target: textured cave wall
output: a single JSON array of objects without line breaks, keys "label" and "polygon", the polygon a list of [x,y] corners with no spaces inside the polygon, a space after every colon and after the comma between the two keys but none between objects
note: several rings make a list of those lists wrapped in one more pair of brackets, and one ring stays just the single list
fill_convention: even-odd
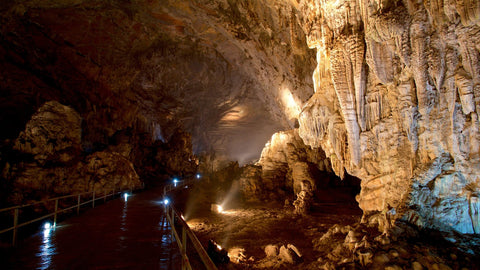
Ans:
[{"label": "textured cave wall", "polygon": [[470,233],[480,233],[479,203],[480,179],[480,135],[478,114],[480,109],[480,3],[476,1],[360,1],[356,0],[326,1],[304,0],[299,5],[308,45],[317,52],[317,67],[313,75],[315,94],[304,106],[299,121],[299,132],[306,144],[324,149],[338,175],[342,175],[344,170],[362,179],[361,190],[358,201],[367,216],[395,208],[395,219],[402,219],[421,226]]},{"label": "textured cave wall", "polygon": [[228,159],[244,162],[257,158],[262,146],[275,131],[293,126],[301,105],[313,92],[311,74],[314,68],[314,54],[306,45],[302,29],[295,16],[294,9],[289,2],[265,1],[91,1],[1,1],[0,62],[2,95],[0,99],[1,113],[0,122],[12,128],[2,132],[2,138],[15,138],[33,113],[46,101],[56,100],[75,109],[83,118],[83,147],[93,151],[106,148],[113,136],[119,132],[150,133],[153,140],[168,141],[178,127],[192,134],[194,153],[214,151]]},{"label": "textured cave wall", "polygon": [[321,148],[312,148],[304,144],[303,140],[300,138],[298,128],[286,131],[282,131],[275,133],[267,143],[263,149],[259,161],[254,165],[245,166],[239,181],[243,197],[248,201],[275,200],[287,199],[292,201],[301,190],[302,182],[307,181],[312,190],[325,188],[330,184],[333,175],[330,162]]},{"label": "textured cave wall", "polygon": [[[314,53],[307,47],[304,35],[291,3],[267,0],[257,1],[105,1],[101,0],[27,1],[0,1],[0,126],[1,151],[2,191],[14,189],[20,194],[22,189],[61,193],[89,190],[95,187],[109,189],[119,181],[108,183],[107,178],[117,179],[117,175],[106,168],[100,177],[96,172],[97,166],[123,166],[127,178],[158,181],[169,175],[188,176],[197,170],[198,161],[192,152],[222,160],[238,160],[242,163],[258,158],[261,149],[273,132],[294,126],[302,104],[313,92],[312,74],[314,67]],[[32,118],[53,101],[71,110],[76,117],[75,130],[69,130],[71,120],[67,118],[39,122]],[[30,132],[38,129],[49,131],[29,141]],[[63,134],[75,133],[75,140],[63,141]]]}]

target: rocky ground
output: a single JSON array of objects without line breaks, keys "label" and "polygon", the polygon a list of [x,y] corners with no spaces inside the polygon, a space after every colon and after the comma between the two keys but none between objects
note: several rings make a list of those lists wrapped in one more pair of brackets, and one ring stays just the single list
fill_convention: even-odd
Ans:
[{"label": "rocky ground", "polygon": [[[228,251],[231,263],[221,265],[219,269],[478,269],[480,265],[480,255],[476,248],[480,247],[478,238],[456,235],[446,235],[436,231],[422,231],[410,226],[398,223],[388,234],[384,234],[362,222],[362,212],[345,190],[327,190],[316,193],[316,201],[308,215],[296,215],[290,202],[282,203],[273,201],[254,204],[242,202],[232,189],[228,192],[219,192],[207,184],[182,191],[180,197],[188,196],[186,203],[176,204],[183,210],[185,218],[202,243],[207,243],[211,238]],[[222,204],[225,209],[221,212],[210,206],[214,203]]]}]

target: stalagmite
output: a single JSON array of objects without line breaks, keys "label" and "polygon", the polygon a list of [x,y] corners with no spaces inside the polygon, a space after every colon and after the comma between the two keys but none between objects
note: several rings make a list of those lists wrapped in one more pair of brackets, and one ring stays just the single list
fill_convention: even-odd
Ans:
[{"label": "stalagmite", "polygon": [[313,201],[313,189],[309,182],[304,180],[301,184],[301,188],[300,192],[297,193],[297,198],[293,203],[293,204],[295,208],[295,213],[299,215],[306,215],[309,211],[309,209]]}]

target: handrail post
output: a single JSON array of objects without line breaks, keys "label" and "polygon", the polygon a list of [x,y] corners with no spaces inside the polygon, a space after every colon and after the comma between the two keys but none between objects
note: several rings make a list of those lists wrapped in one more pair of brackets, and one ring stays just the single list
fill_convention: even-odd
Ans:
[{"label": "handrail post", "polygon": [[188,264],[187,260],[186,251],[186,244],[187,240],[186,235],[186,230],[184,226],[182,226],[182,251],[181,249],[182,257],[182,270],[187,269],[187,264]]},{"label": "handrail post", "polygon": [[19,209],[17,208],[15,208],[14,213],[14,226],[13,224],[14,229],[13,230],[13,235],[12,244],[14,247],[16,243],[17,227],[18,221]]},{"label": "handrail post", "polygon": [[93,209],[95,206],[95,188],[93,191],[92,207]]},{"label": "handrail post", "polygon": [[80,204],[81,196],[79,193],[77,200],[77,215],[79,215],[80,208]]},{"label": "handrail post", "polygon": [[56,199],[55,201],[55,205],[54,220],[53,226],[55,229],[57,221],[58,203],[58,199]]},{"label": "handrail post", "polygon": [[171,217],[171,229],[172,239],[176,240],[175,237],[175,219],[174,212],[172,207],[170,207]]}]

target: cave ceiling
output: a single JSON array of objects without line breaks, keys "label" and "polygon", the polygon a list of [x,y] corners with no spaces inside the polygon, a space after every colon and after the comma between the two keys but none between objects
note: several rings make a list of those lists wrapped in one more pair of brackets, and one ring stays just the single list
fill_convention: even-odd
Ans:
[{"label": "cave ceiling", "polygon": [[9,127],[1,133],[2,139],[15,138],[38,107],[48,100],[56,100],[77,110],[83,118],[82,143],[87,147],[104,143],[117,132],[127,129],[134,129],[150,134],[154,140],[168,141],[178,126],[192,133],[194,152],[213,151],[230,159],[245,162],[257,158],[264,144],[274,132],[294,127],[302,105],[313,93],[312,74],[316,64],[314,51],[308,49],[303,32],[296,14],[295,2],[263,0],[239,1],[150,1],[146,0],[128,1],[1,1],[0,64],[0,87],[1,125]]}]

